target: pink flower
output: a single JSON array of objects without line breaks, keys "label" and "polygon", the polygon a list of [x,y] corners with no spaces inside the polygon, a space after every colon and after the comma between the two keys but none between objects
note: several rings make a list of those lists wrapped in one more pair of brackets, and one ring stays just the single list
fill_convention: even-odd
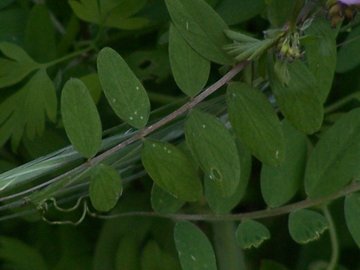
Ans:
[{"label": "pink flower", "polygon": [[360,4],[360,0],[337,0],[340,2],[347,5],[351,5]]}]

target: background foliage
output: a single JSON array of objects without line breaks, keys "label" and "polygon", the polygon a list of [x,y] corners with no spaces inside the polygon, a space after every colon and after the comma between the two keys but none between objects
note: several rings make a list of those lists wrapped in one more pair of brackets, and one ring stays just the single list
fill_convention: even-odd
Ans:
[{"label": "background foliage", "polygon": [[0,5],[0,176],[0,269],[104,269],[109,270],[194,269],[273,269],[360,269],[359,255],[360,237],[359,223],[360,125],[359,95],[360,45],[359,7],[334,1],[306,0],[77,0],[59,1],[1,0]]}]

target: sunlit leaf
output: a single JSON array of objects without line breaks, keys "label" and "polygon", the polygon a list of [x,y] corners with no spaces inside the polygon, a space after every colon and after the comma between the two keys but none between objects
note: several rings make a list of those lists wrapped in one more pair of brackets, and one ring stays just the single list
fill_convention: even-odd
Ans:
[{"label": "sunlit leaf", "polygon": [[46,114],[51,121],[55,122],[57,110],[57,100],[54,86],[44,69],[40,69],[21,89],[6,99],[0,105],[0,145],[4,144],[7,140],[11,138],[13,148],[16,149],[22,137],[25,134],[31,139],[43,133],[45,126]]},{"label": "sunlit leaf", "polygon": [[182,91],[189,96],[193,96],[197,94],[205,85],[208,79],[210,71],[210,62],[202,57],[197,52],[193,50],[183,38],[175,27],[172,25],[170,26],[169,47],[169,55],[172,72],[175,80],[177,84]]},{"label": "sunlit leaf", "polygon": [[199,199],[202,193],[202,188],[200,180],[198,176],[196,168],[191,162],[191,160],[186,157],[184,153],[171,144],[146,140],[142,152],[142,162],[146,170],[155,183],[175,197],[181,200],[188,201],[195,201]]},{"label": "sunlit leaf", "polygon": [[347,196],[346,195],[344,208],[345,212],[346,223],[349,230],[354,240],[358,246],[359,248],[360,246],[360,225],[359,227],[360,221],[360,194],[358,193],[354,193]]},{"label": "sunlit leaf", "polygon": [[226,24],[218,14],[203,0],[165,0],[172,21],[182,36],[190,45],[193,48],[201,55],[211,61],[221,64],[230,64],[233,62],[230,56],[227,55],[223,49],[223,46],[230,42],[229,41],[224,34],[224,30],[228,28]]},{"label": "sunlit leaf", "polygon": [[307,195],[311,198],[328,195],[337,191],[342,187],[349,183],[353,178],[359,176],[360,172],[359,164],[360,162],[360,109],[354,109],[342,117],[330,128],[323,134],[310,155],[305,174],[305,188]]},{"label": "sunlit leaf", "polygon": [[70,79],[63,87],[61,99],[61,109],[63,124],[69,139],[74,146],[76,150],[80,152],[84,157],[90,158],[94,156],[100,148],[101,145],[102,133],[101,121],[95,104],[91,97],[89,92],[84,83],[78,79]]},{"label": "sunlit leaf", "polygon": [[94,169],[91,175],[90,185],[89,190],[89,194],[91,202],[94,208],[98,211],[103,211],[105,212],[111,210],[116,204],[118,200],[122,193],[122,182],[119,173],[113,168],[107,165],[101,164]]},{"label": "sunlit leaf", "polygon": [[193,110],[188,117],[185,124],[185,133],[186,141],[192,153],[199,163],[207,178],[217,186],[217,191],[224,196],[230,196],[234,194],[239,184],[240,178],[240,161],[235,142],[229,131],[225,127],[218,119],[211,115],[197,110]]},{"label": "sunlit leaf", "polygon": [[282,205],[289,201],[296,193],[302,184],[306,164],[307,146],[307,140],[306,136],[292,127],[288,122],[284,121],[282,125],[285,139],[285,161],[278,167],[263,164],[261,172],[261,191],[264,199],[268,206],[273,207],[277,207]]},{"label": "sunlit leaf", "polygon": [[141,128],[145,126],[148,120],[150,112],[150,103],[146,91],[138,79],[130,69],[122,57],[117,52],[108,47],[101,50],[98,56],[97,63],[100,82],[106,97],[113,110],[121,119],[136,128]]},{"label": "sunlit leaf", "polygon": [[215,254],[210,242],[202,231],[190,222],[178,222],[175,227],[174,235],[176,247],[182,268],[182,270],[217,270],[216,263]]},{"label": "sunlit leaf", "polygon": [[240,223],[236,231],[236,238],[241,248],[246,249],[254,248],[258,248],[263,242],[271,238],[270,231],[264,225],[258,222],[253,220],[247,219]]},{"label": "sunlit leaf", "polygon": [[320,236],[328,227],[328,223],[325,217],[319,213],[314,211],[305,209],[301,209],[290,213],[289,218],[288,224],[289,232],[291,236],[294,241],[300,244],[306,244],[312,241],[319,240]]},{"label": "sunlit leaf", "polygon": [[262,162],[273,165],[280,165],[284,158],[284,138],[279,119],[271,105],[264,95],[257,90],[246,84],[242,83],[232,83],[228,85],[227,96],[227,102],[230,121],[237,135],[246,146],[248,146],[254,156],[258,158]]},{"label": "sunlit leaf", "polygon": [[151,203],[152,207],[156,212],[165,214],[178,212],[177,211],[184,205],[185,202],[176,198],[169,193],[160,188],[159,186],[154,183],[152,188],[151,195]]},{"label": "sunlit leaf", "polygon": [[298,129],[304,133],[311,134],[320,129],[323,119],[324,110],[323,109],[323,101],[320,99],[319,88],[317,81],[314,76],[305,63],[304,63],[299,60],[297,60],[287,65],[289,72],[290,79],[288,84],[284,85],[277,77],[274,73],[271,76],[271,85],[277,101],[282,112],[288,121]]}]

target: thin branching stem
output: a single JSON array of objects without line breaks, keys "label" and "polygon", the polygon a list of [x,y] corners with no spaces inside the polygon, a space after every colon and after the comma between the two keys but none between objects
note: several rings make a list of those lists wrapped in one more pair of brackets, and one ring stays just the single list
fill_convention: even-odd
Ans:
[{"label": "thin branching stem", "polygon": [[332,216],[327,205],[326,204],[323,208],[323,212],[328,222],[329,226],[329,232],[331,243],[332,252],[331,253],[331,258],[329,263],[326,269],[329,270],[335,270],[338,263],[339,257],[339,245],[337,236],[336,229]]}]

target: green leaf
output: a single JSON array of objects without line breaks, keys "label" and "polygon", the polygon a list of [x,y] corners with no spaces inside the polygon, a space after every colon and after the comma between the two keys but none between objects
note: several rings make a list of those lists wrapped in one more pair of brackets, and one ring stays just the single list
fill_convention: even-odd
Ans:
[{"label": "green leaf", "polygon": [[240,0],[242,1],[234,0],[223,0],[216,6],[216,10],[228,25],[233,25],[241,23],[250,19],[260,13],[265,8],[265,4],[264,0]]},{"label": "green leaf", "polygon": [[44,270],[48,269],[48,268],[44,259],[37,249],[28,245],[21,241],[16,239],[2,236],[0,239],[0,257],[2,262],[6,262],[6,265],[10,265],[11,269],[24,270]]},{"label": "green leaf", "polygon": [[216,261],[214,251],[209,240],[203,232],[190,222],[178,222],[175,227],[174,236],[176,247],[182,268],[182,270],[217,270]]},{"label": "green leaf", "polygon": [[328,20],[324,18],[320,19],[315,19],[305,33],[310,36],[315,37],[315,39],[311,39],[307,42],[304,42],[307,60],[309,67],[309,69],[315,77],[317,81],[320,100],[324,103],[331,89],[337,61],[337,48],[336,41],[337,31],[332,28]]},{"label": "green leaf", "polygon": [[359,52],[360,46],[360,28],[359,26],[355,28],[354,28],[347,37],[344,42],[341,46],[338,53],[338,58],[336,70],[337,72],[342,73],[348,72],[356,67],[360,64],[360,56],[358,52]]},{"label": "green leaf", "polygon": [[160,188],[159,186],[154,183],[152,188],[151,195],[151,203],[152,207],[156,212],[164,214],[175,213],[183,206],[185,202],[174,197],[174,196]]},{"label": "green leaf", "polygon": [[8,6],[14,2],[16,0],[2,0],[0,3],[0,9],[2,9]]},{"label": "green leaf", "polygon": [[[12,8],[10,9],[5,9],[0,11],[0,41],[14,42],[20,44],[21,44],[23,39],[24,33],[24,29],[26,24],[27,18],[27,12],[25,9],[17,8]],[[0,1],[0,4],[4,1]]]},{"label": "green leaf", "polygon": [[0,51],[8,58],[0,58],[0,89],[5,87],[10,86],[19,82],[22,80],[33,71],[39,68],[39,64],[38,64],[31,59],[22,48],[12,43],[6,42],[0,42]]},{"label": "green leaf", "polygon": [[89,194],[91,202],[94,208],[98,211],[106,212],[112,209],[116,204],[123,191],[121,178],[118,172],[113,168],[107,165],[101,164],[95,167],[91,175],[89,190]]},{"label": "green leaf", "polygon": [[288,202],[296,193],[302,183],[305,169],[307,153],[307,140],[306,136],[295,129],[286,121],[284,121],[282,126],[285,139],[285,160],[280,166],[276,167],[264,164],[263,164],[261,172],[261,189],[262,195],[267,205],[271,207],[278,207]]},{"label": "green leaf", "polygon": [[141,269],[144,270],[174,270],[178,269],[178,264],[175,259],[175,258],[170,255],[162,250],[161,249],[158,243],[153,240],[150,240],[145,246],[142,252],[141,259]]},{"label": "green leaf", "polygon": [[46,73],[45,69],[41,69],[34,74],[34,75],[21,89],[6,99],[0,105],[0,145],[3,145],[10,137],[12,140],[12,146],[15,150],[24,134],[25,133],[32,140],[37,134],[39,136],[43,133],[45,126],[45,116],[47,115],[51,121],[55,122],[57,110],[57,100],[55,90],[53,83]]},{"label": "green leaf", "polygon": [[261,260],[261,265],[260,270],[287,270],[287,268],[281,264],[274,261],[268,260],[263,260],[262,262]]},{"label": "green leaf", "polygon": [[343,116],[330,128],[323,134],[310,155],[305,174],[305,190],[309,197],[312,198],[329,195],[337,191],[342,187],[349,183],[353,178],[358,176],[360,172],[359,164],[360,162],[360,109],[355,109]]},{"label": "green leaf", "polygon": [[172,25],[170,26],[169,47],[169,53],[170,63],[172,71],[175,81],[179,87],[183,92],[189,96],[194,96],[202,90],[208,80],[210,71],[210,62],[201,56],[190,47],[180,34],[178,30]]},{"label": "green leaf", "polygon": [[223,46],[227,44],[228,40],[224,34],[224,30],[229,28],[218,14],[203,0],[165,0],[172,21],[183,37],[190,45],[194,49],[201,55],[211,61],[221,64],[230,64],[234,61],[222,50]]},{"label": "green leaf", "polygon": [[138,239],[131,233],[123,236],[120,241],[117,248],[115,262],[115,269],[118,270],[139,270],[140,268],[140,263],[139,258],[140,254],[139,250],[140,246]]},{"label": "green leaf", "polygon": [[185,123],[185,133],[186,141],[193,155],[197,160],[208,179],[214,182],[217,187],[217,191],[224,196],[228,197],[234,194],[239,184],[240,178],[240,161],[235,142],[229,131],[225,127],[218,119],[211,115],[197,110],[193,110],[188,117]]},{"label": "green leaf", "polygon": [[143,164],[147,172],[156,184],[163,189],[168,192],[176,198],[186,201],[197,201],[201,196],[202,192],[202,188],[200,180],[198,176],[196,168],[185,155],[185,154],[176,147],[168,143],[165,143],[146,140],[141,155]]},{"label": "green leaf", "polygon": [[56,57],[56,49],[55,30],[52,22],[49,15],[48,9],[45,4],[39,4],[34,6],[31,10],[26,27],[25,36],[25,49],[36,61],[41,62],[46,62],[52,60]]},{"label": "green leaf", "polygon": [[257,248],[265,241],[271,238],[270,231],[264,225],[258,222],[253,220],[247,219],[240,223],[236,231],[236,238],[241,248],[245,249],[249,249],[254,247]]},{"label": "green leaf", "polygon": [[228,87],[226,101],[227,99],[229,118],[231,123],[237,135],[246,146],[248,146],[254,156],[264,163],[274,165],[280,165],[284,158],[284,138],[279,119],[271,105],[264,95],[257,90],[246,84],[242,83],[231,83]]},{"label": "green leaf", "polygon": [[305,209],[301,209],[290,213],[289,217],[288,224],[289,231],[291,236],[294,241],[300,244],[306,244],[312,241],[319,239],[321,234],[328,228],[328,223],[325,217],[319,213],[314,211]]},{"label": "green leaf", "polygon": [[102,92],[102,91],[98,75],[96,73],[93,73],[86,75],[79,78],[85,85],[89,91],[92,98],[96,104],[99,102]]},{"label": "green leaf", "polygon": [[265,0],[266,4],[267,4],[268,18],[272,25],[272,26],[277,27],[283,27],[288,20],[289,20],[296,1],[282,0]]},{"label": "green leaf", "polygon": [[63,87],[61,99],[61,108],[62,118],[65,130],[69,139],[74,146],[76,150],[80,152],[84,157],[89,158],[93,157],[97,153],[100,148],[102,140],[102,132],[101,121],[96,106],[93,101],[88,90],[83,82],[78,79],[70,79]]},{"label": "green leaf", "polygon": [[240,202],[244,195],[247,187],[251,172],[252,159],[250,151],[238,140],[236,141],[240,160],[240,165],[241,171],[239,184],[234,194],[229,197],[227,196],[223,196],[218,190],[217,184],[210,180],[208,176],[205,176],[204,184],[205,186],[205,193],[207,201],[210,207],[215,213],[220,214],[224,214],[228,213]]},{"label": "green leaf", "polygon": [[278,80],[277,76],[272,73],[271,78],[271,86],[281,111],[287,119],[292,124],[298,129],[304,133],[311,134],[320,129],[323,119],[323,103],[320,96],[318,84],[313,74],[305,64],[299,60],[297,60],[288,64],[290,80],[287,86],[282,84],[284,83]]},{"label": "green leaf", "polygon": [[124,121],[136,128],[141,128],[145,126],[148,121],[150,110],[150,102],[145,89],[130,69],[122,57],[117,52],[112,49],[107,47],[102,49],[98,55],[97,64],[100,82],[106,97],[110,105],[117,115]]},{"label": "green leaf", "polygon": [[360,193],[354,193],[346,196],[344,206],[346,223],[349,230],[352,236],[358,247],[360,247],[360,225],[359,227],[360,221]]},{"label": "green leaf", "polygon": [[140,17],[130,17],[137,13],[146,4],[147,0],[125,0],[121,1],[113,0],[69,0],[69,3],[75,14],[81,19],[85,21],[107,26],[121,29],[128,30],[136,29],[145,27],[149,23],[148,19]]}]

